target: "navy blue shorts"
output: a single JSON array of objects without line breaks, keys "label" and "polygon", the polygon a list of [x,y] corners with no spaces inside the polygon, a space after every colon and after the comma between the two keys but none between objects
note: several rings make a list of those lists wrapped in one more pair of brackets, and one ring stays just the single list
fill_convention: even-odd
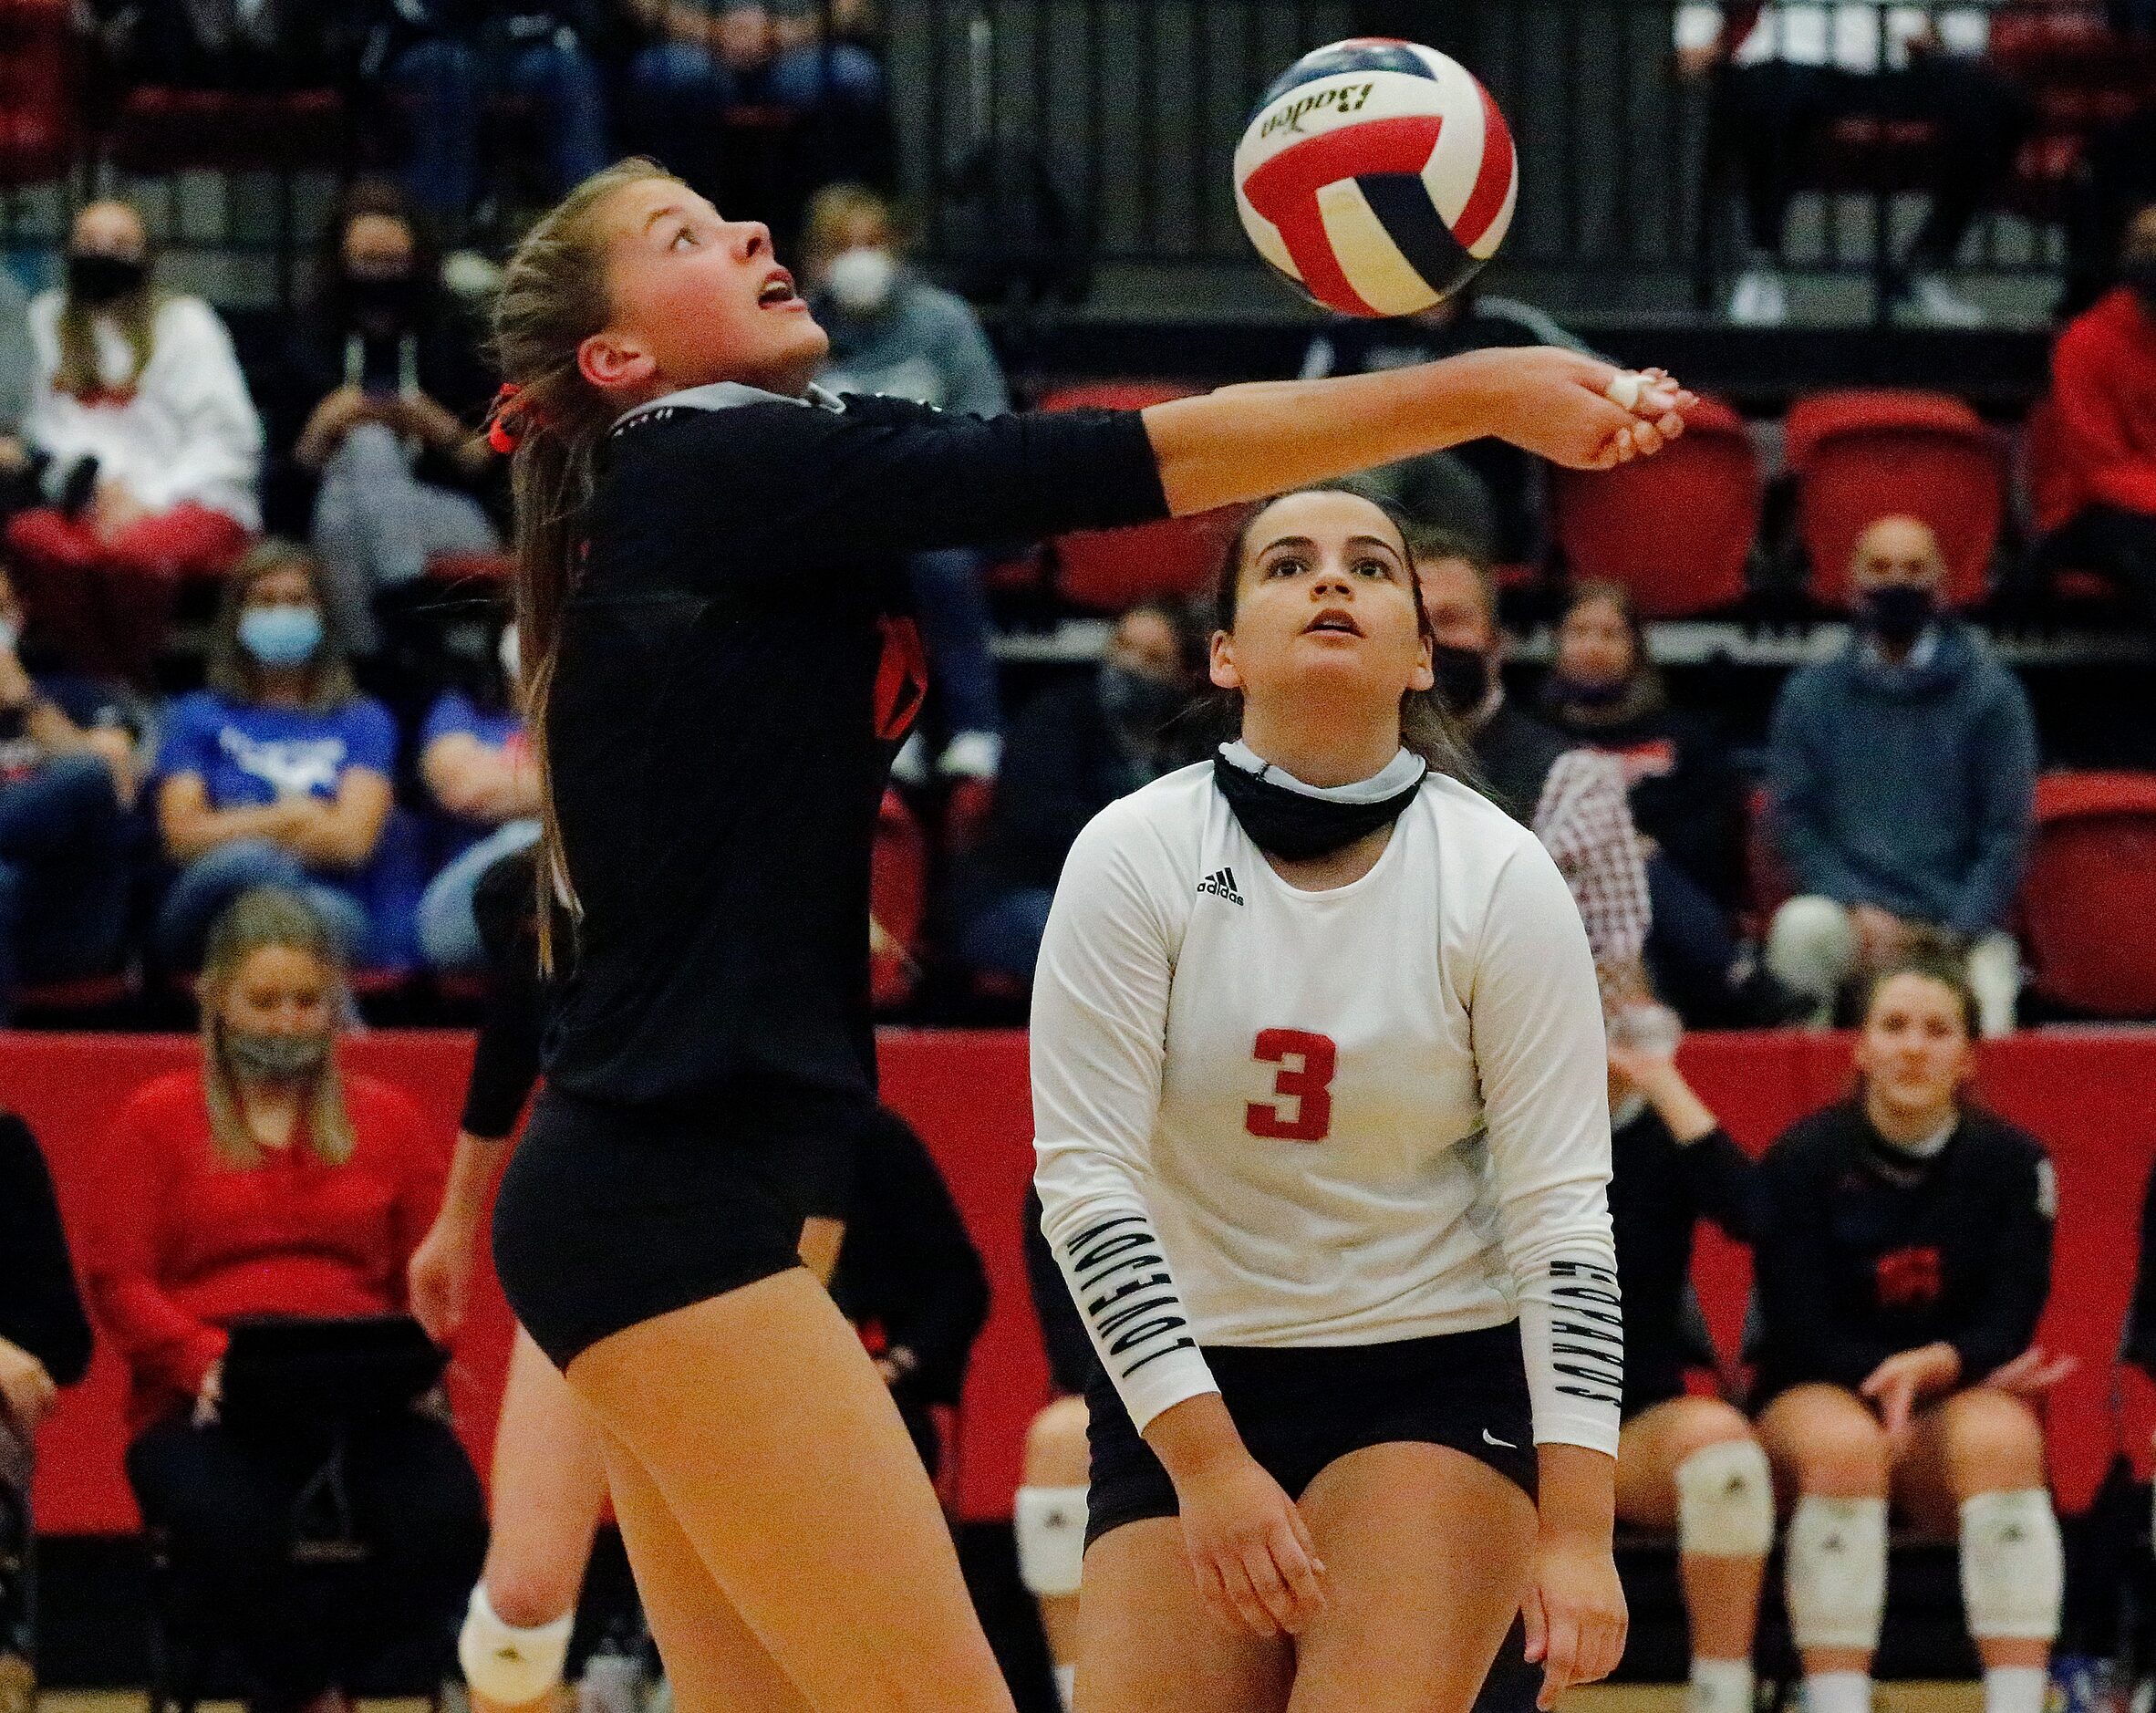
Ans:
[{"label": "navy blue shorts", "polygon": [[493,1216],[492,1244],[498,1277],[517,1318],[557,1368],[611,1334],[796,1267],[803,1223],[808,1216],[843,1217],[850,1187],[855,1124],[874,1115],[875,1107],[823,1109],[813,1125],[797,1121],[801,1113],[736,1106],[723,1120],[706,1122],[581,1098],[544,1088],[502,1181]]},{"label": "navy blue shorts", "polygon": [[[1529,1395],[1517,1324],[1469,1332],[1370,1344],[1288,1347],[1205,1347],[1204,1355],[1246,1448],[1294,1500],[1325,1467],[1350,1452],[1384,1443],[1426,1443],[1448,1447],[1483,1461],[1535,1498],[1537,1468]],[[1166,1469],[1137,1431],[1108,1377],[1097,1368],[1087,1388],[1092,1460],[1086,1544],[1124,1523],[1178,1514],[1176,1497]]]}]

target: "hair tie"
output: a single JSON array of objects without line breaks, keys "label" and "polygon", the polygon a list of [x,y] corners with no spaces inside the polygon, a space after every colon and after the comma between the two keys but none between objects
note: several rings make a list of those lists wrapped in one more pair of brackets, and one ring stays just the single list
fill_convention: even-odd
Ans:
[{"label": "hair tie", "polygon": [[488,443],[495,452],[503,456],[512,456],[522,443],[525,431],[522,420],[543,420],[534,404],[523,399],[524,389],[517,384],[505,382],[499,389],[489,412],[487,433]]}]

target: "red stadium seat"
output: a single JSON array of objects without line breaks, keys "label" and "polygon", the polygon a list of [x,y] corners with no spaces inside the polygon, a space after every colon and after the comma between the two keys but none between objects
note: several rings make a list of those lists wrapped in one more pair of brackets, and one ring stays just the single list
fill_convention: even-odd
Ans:
[{"label": "red stadium seat", "polygon": [[[1238,508],[1225,508],[1195,517],[1166,520],[1111,532],[1083,532],[1058,537],[1053,545],[1057,592],[1076,607],[1119,613],[1146,599],[1184,599],[1209,588],[1239,514]],[[1194,389],[1170,382],[1112,381],[1063,388],[1046,393],[1037,403],[1043,411],[1084,409],[1138,410],[1191,394]]]},{"label": "red stadium seat", "polygon": [[435,555],[426,564],[424,575],[430,581],[449,584],[477,582],[505,585],[513,579],[515,567],[514,556],[505,553],[485,552],[453,552]]},{"label": "red stadium seat", "polygon": [[2156,1018],[2156,938],[2145,930],[2156,915],[2156,773],[2056,773],[2039,778],[2036,794],[2036,836],[2019,900],[2025,948],[2035,972],[2034,986],[2047,997],[2077,1012],[2118,1018]]},{"label": "red stadium seat", "polygon": [[76,147],[75,71],[70,0],[5,0],[0,5],[0,185],[27,185],[66,177]]},{"label": "red stadium seat", "polygon": [[896,791],[886,790],[873,846],[871,889],[871,1001],[879,1010],[896,1007],[909,998],[919,977],[917,956],[927,901],[928,856],[926,840],[917,822]]},{"label": "red stadium seat", "polygon": [[1552,530],[1573,576],[1616,581],[1631,590],[1643,618],[1687,618],[1735,604],[1745,593],[1745,567],[1759,526],[1763,490],[1757,456],[1740,415],[1725,403],[1707,398],[1689,419],[1684,436],[1655,458],[1604,472],[1554,472],[1551,486]]},{"label": "red stadium seat", "polygon": [[1861,531],[1882,515],[1914,515],[1933,529],[1949,567],[1947,599],[1957,607],[1981,600],[2005,507],[2006,473],[2000,443],[1965,402],[1944,394],[1901,389],[1850,389],[1817,394],[1798,400],[1788,412],[1786,439],[1787,462],[1798,478],[1798,529],[1809,558],[1813,593],[1834,606],[1847,604],[1849,560]]}]

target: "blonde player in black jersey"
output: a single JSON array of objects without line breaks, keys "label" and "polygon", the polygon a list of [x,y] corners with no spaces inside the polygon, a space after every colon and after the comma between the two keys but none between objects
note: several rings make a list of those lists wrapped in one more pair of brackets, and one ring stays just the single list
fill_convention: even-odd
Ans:
[{"label": "blonde player in black jersey", "polygon": [[1367,498],[1323,489],[1289,494],[1259,511],[1238,542],[1222,587],[1212,678],[1241,700],[1240,742],[1110,806],[1082,835],[1064,870],[1036,974],[1032,1054],[1042,1221],[1106,1371],[1090,1393],[1093,1465],[1076,1694],[1080,1713],[1176,1713],[1194,1708],[1457,1713],[1469,1705],[1516,1612],[1545,1671],[1542,1703],[1615,1666],[1627,1622],[1610,1549],[1623,1347],[1608,1209],[1610,1141],[1600,995],[1584,932],[1563,879],[1534,837],[1460,778],[1459,748],[1430,708],[1431,642],[1397,522]]},{"label": "blonde player in black jersey", "polygon": [[544,808],[544,871],[575,911],[541,1095],[499,1192],[492,1233],[497,1271],[517,1317],[601,1424],[610,1487],[646,1607],[683,1713],[812,1708],[1005,1713],[1011,1703],[968,1597],[936,1498],[881,1376],[796,1250],[809,1194],[875,1097],[866,934],[870,846],[890,757],[920,701],[918,636],[905,609],[904,556],[923,548],[1023,540],[1205,510],[1491,433],[1581,469],[1613,466],[1682,431],[1685,395],[1570,352],[1487,351],[1386,375],[1231,389],[1135,412],[962,418],[884,398],[830,398],[810,383],[829,344],[757,223],[732,220],[649,163],[629,162],[590,180],[530,232],[507,266],[494,317],[508,398],[497,438],[514,448],[520,634]]}]

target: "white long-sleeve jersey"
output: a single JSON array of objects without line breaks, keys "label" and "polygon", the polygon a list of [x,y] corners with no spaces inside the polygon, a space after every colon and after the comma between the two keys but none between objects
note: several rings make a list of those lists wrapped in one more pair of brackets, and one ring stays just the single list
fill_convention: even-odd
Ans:
[{"label": "white long-sleeve jersey", "polygon": [[1274,873],[1200,764],[1171,774],[1103,810],[1075,842],[1060,882],[1035,973],[1031,1054],[1042,1225],[1104,1365],[1139,1428],[1176,1401],[1217,1389],[1198,1346],[1371,1344],[1519,1322],[1537,1439],[1616,1450],[1623,1351],[1607,1192],[1611,1166],[1604,1037],[1595,974],[1578,911],[1556,867],[1531,834],[1463,784],[1432,774],[1366,877],[1335,890],[1301,892]]},{"label": "white long-sleeve jersey", "polygon": [[[191,502],[226,514],[249,530],[261,526],[256,488],[264,436],[227,331],[214,311],[199,298],[175,296],[156,309],[149,362],[125,396],[82,400],[57,390],[59,293],[50,290],[33,300],[27,315],[37,374],[23,433],[30,442],[65,462],[88,454],[98,458],[101,476],[117,479],[154,513]],[[109,386],[127,381],[133,358],[122,336],[105,317],[91,322],[100,375]]]}]

